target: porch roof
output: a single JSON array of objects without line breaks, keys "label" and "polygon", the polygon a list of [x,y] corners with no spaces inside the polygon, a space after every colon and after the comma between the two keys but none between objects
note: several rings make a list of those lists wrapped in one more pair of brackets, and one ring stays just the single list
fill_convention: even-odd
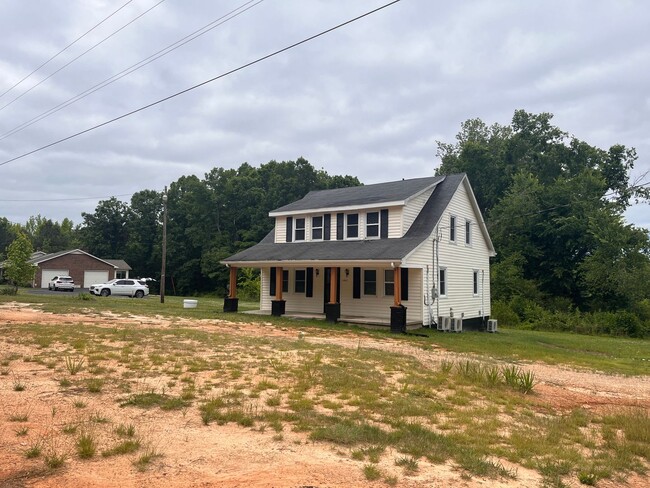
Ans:
[{"label": "porch roof", "polygon": [[356,261],[381,261],[385,262],[400,261],[404,258],[430,236],[458,187],[464,179],[465,173],[446,176],[437,186],[406,234],[400,238],[349,241],[343,240],[308,242],[273,243],[274,235],[273,230],[258,244],[225,259],[222,263],[237,266],[257,266],[269,263],[325,261],[347,262]]}]

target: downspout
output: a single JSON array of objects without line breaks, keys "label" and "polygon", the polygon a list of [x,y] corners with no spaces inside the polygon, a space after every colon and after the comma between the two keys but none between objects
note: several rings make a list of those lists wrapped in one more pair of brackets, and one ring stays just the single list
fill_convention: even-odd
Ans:
[{"label": "downspout", "polygon": [[484,306],[484,270],[481,270],[481,312],[482,318],[481,316],[483,327],[485,327],[485,315],[486,317]]},{"label": "downspout", "polygon": [[439,271],[439,247],[440,237],[439,232],[437,226],[436,228],[435,251],[435,264],[434,271],[435,273],[436,291],[437,298],[436,303],[436,321],[440,317],[439,304],[439,292],[440,294],[439,280],[440,276]]}]

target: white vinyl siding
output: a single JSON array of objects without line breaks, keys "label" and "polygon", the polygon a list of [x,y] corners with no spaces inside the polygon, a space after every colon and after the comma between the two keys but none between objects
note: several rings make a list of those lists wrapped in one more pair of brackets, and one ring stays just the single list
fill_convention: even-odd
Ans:
[{"label": "white vinyl siding", "polygon": [[389,207],[388,230],[388,238],[399,238],[403,236],[402,225],[403,207]]},{"label": "white vinyl siding", "polygon": [[274,243],[286,243],[286,217],[276,217],[275,220],[275,238]]},{"label": "white vinyl siding", "polygon": [[[447,269],[447,295],[438,298],[430,304],[432,316],[449,316],[451,308],[455,317],[473,318],[490,314],[489,249],[476,222],[480,220],[480,215],[475,214],[465,186],[461,184],[440,219],[440,227],[407,258],[408,266],[421,267],[423,275],[422,286],[425,291],[428,282],[430,288],[437,284],[437,269],[433,244],[433,239],[437,234],[441,238],[438,251],[439,267]],[[449,222],[452,215],[456,216],[456,242],[464,243],[464,223],[466,219],[471,221],[471,238],[472,246],[458,245],[449,241]],[[478,271],[479,294],[473,295],[473,271]],[[423,323],[428,325],[429,317],[428,306],[423,306]],[[407,316],[412,317],[410,307]]]},{"label": "white vinyl siding", "polygon": [[406,233],[423,208],[433,191],[433,189],[429,189],[409,200],[406,204],[403,209],[402,235]]}]

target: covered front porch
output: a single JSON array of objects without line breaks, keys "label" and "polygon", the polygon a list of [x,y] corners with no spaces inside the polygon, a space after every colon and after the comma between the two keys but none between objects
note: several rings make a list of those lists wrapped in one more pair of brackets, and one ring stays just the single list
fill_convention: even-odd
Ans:
[{"label": "covered front porch", "polygon": [[[385,329],[391,326],[390,317],[363,317],[342,315],[336,323],[352,324],[374,329]],[[326,320],[326,314],[295,312],[285,312],[284,317],[297,320]],[[422,327],[422,321],[410,319],[406,323],[406,330],[414,330]],[[270,311],[258,310],[250,310],[242,313],[254,315],[271,315]]]},{"label": "covered front porch", "polygon": [[[409,328],[422,326],[422,269],[402,267],[400,262],[388,262],[340,262],[324,266],[322,262],[286,263],[275,265],[261,266],[261,283],[260,310],[255,313],[301,318],[324,319],[331,322],[342,322],[372,326],[389,327],[396,332],[402,332]],[[237,267],[231,264],[229,294],[224,303],[224,311],[237,311]]]}]

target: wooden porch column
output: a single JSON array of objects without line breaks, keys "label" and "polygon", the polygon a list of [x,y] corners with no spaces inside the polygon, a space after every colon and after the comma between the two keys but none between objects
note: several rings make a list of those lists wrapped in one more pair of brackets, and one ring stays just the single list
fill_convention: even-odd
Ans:
[{"label": "wooden porch column", "polygon": [[236,298],[237,296],[237,267],[232,266],[231,268],[230,266],[229,287],[229,298]]},{"label": "wooden porch column", "polygon": [[278,300],[282,300],[282,295],[283,273],[283,268],[281,267],[276,267],[276,292],[275,299]]},{"label": "wooden porch column", "polygon": [[338,291],[338,267],[330,267],[330,286],[329,291],[330,295],[329,302],[325,306],[325,310],[326,320],[329,322],[336,323],[340,317],[341,313],[341,304],[337,301]]},{"label": "wooden porch column", "polygon": [[337,303],[337,296],[338,292],[337,288],[338,278],[338,267],[331,267],[330,278],[330,299],[329,304],[333,304]]},{"label": "wooden porch column", "polygon": [[286,307],[286,303],[282,297],[283,271],[283,267],[275,267],[275,297],[272,301],[272,316],[281,316],[285,314]]},{"label": "wooden porch column", "polygon": [[399,266],[393,268],[394,274],[394,306],[401,306],[401,270]]},{"label": "wooden porch column", "polygon": [[224,298],[224,303],[223,312],[238,312],[237,283],[237,270],[238,268],[234,266],[229,266],[229,281],[228,294]]}]

